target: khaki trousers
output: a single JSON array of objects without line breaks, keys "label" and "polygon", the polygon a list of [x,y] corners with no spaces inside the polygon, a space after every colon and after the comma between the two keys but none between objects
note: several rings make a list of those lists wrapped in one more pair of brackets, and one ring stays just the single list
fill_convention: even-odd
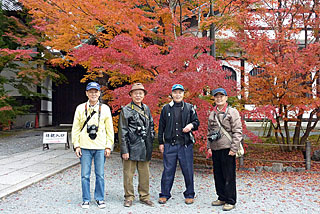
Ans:
[{"label": "khaki trousers", "polygon": [[126,200],[131,200],[133,201],[135,197],[134,196],[133,177],[136,169],[137,169],[139,182],[138,187],[139,199],[142,200],[150,200],[149,187],[149,167],[150,161],[141,161],[123,160],[123,176],[124,190],[125,194],[124,196]]}]

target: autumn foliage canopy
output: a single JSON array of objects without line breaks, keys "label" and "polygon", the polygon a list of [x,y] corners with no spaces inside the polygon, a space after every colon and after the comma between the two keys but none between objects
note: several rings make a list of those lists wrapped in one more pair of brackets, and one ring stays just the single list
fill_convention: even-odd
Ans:
[{"label": "autumn foliage canopy", "polygon": [[[286,124],[290,117],[297,118],[305,112],[319,109],[319,101],[308,96],[314,94],[312,85],[316,78],[315,72],[319,69],[319,42],[308,40],[308,44],[303,48],[299,47],[299,40],[297,36],[304,28],[311,29],[311,38],[318,38],[316,29],[319,29],[319,5],[314,1],[303,1],[306,5],[287,1],[261,1],[257,0],[241,1],[235,0],[225,1],[221,0],[209,1],[179,1],[111,0],[63,0],[40,1],[36,0],[21,0],[23,4],[30,9],[37,29],[42,32],[45,39],[43,44],[54,50],[60,50],[64,57],[53,59],[51,63],[63,66],[80,65],[87,69],[87,75],[83,77],[83,82],[97,78],[104,87],[104,97],[109,103],[116,115],[121,107],[130,101],[128,94],[130,84],[141,81],[149,92],[144,101],[150,108],[157,124],[161,107],[170,100],[169,94],[172,84],[179,83],[186,87],[185,101],[196,105],[201,124],[199,131],[195,133],[201,150],[205,148],[207,119],[212,103],[207,92],[217,87],[225,87],[231,97],[237,94],[236,82],[225,77],[231,74],[221,69],[221,63],[208,54],[213,41],[198,37],[204,30],[208,31],[211,26],[222,39],[228,37],[229,43],[221,43],[217,48],[229,48],[220,56],[233,60],[244,59],[250,66],[264,71],[255,76],[245,76],[249,81],[243,83],[242,104],[253,104],[257,107],[252,111],[244,112],[247,117],[259,119],[266,117],[272,121],[276,132],[283,136],[281,132],[282,123]],[[231,49],[236,50],[235,58],[229,57]],[[211,2],[214,2],[213,14],[209,11]],[[196,20],[196,25],[189,25]],[[289,136],[281,138],[289,140]]]}]

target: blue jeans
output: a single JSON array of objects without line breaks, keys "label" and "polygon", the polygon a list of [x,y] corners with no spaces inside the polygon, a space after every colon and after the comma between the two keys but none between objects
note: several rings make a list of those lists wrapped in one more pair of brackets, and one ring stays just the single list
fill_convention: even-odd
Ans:
[{"label": "blue jeans", "polygon": [[104,180],[104,164],[106,159],[104,155],[104,150],[85,149],[81,149],[82,155],[80,158],[81,166],[81,174],[82,194],[83,202],[88,201],[88,203],[91,199],[90,192],[90,176],[91,172],[92,158],[94,161],[95,173],[96,177],[95,188],[94,196],[95,200],[100,200],[98,201],[104,200],[104,187],[105,189]]}]

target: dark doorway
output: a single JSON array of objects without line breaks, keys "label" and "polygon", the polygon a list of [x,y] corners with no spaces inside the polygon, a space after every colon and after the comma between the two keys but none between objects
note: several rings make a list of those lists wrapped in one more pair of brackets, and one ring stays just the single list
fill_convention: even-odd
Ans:
[{"label": "dark doorway", "polygon": [[88,100],[87,99],[85,92],[86,83],[80,83],[80,81],[86,73],[84,69],[80,67],[72,67],[70,68],[60,69],[60,72],[66,77],[67,81],[66,83],[60,84],[57,86],[53,84],[53,91],[52,100],[53,98],[52,114],[53,118],[52,119],[53,125],[56,126],[62,124],[72,124],[75,110],[78,105]]}]

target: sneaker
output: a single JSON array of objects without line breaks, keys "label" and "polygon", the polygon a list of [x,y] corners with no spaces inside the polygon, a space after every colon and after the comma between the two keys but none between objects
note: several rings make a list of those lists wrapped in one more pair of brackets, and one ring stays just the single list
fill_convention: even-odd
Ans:
[{"label": "sneaker", "polygon": [[106,207],[106,205],[104,201],[100,201],[96,200],[96,201],[98,208],[102,209]]},{"label": "sneaker", "polygon": [[81,207],[84,209],[88,209],[89,207],[89,203],[90,202],[86,201],[82,203]]},{"label": "sneaker", "polygon": [[222,209],[225,211],[229,211],[235,208],[235,205],[227,204],[228,203],[224,204]]},{"label": "sneaker", "polygon": [[215,200],[217,201],[214,201],[210,204],[213,206],[220,206],[225,204],[225,201]]},{"label": "sneaker", "polygon": [[165,204],[167,202],[167,198],[162,197],[158,199],[158,203],[161,204]]}]

